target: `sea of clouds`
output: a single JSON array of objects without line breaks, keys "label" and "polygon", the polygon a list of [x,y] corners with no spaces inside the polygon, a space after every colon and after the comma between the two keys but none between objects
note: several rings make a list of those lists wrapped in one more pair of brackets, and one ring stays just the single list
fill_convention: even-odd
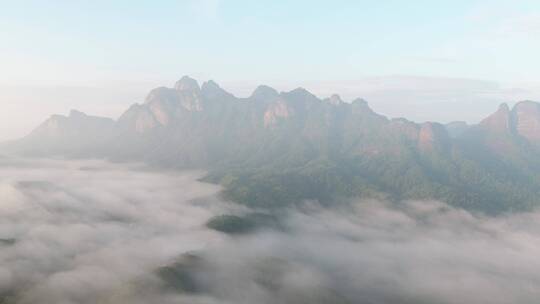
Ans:
[{"label": "sea of clouds", "polygon": [[[537,303],[540,293],[540,212],[502,216],[494,218],[471,214],[440,203],[411,201],[394,204],[378,201],[358,200],[329,209],[307,202],[303,207],[279,213],[282,228],[262,230],[246,235],[229,236],[205,227],[205,222],[214,215],[246,212],[246,209],[220,199],[218,186],[197,181],[204,172],[155,171],[138,164],[113,164],[99,161],[28,160],[0,157],[0,299],[17,303],[306,303],[491,303]],[[155,269],[175,262],[184,253],[194,253],[202,259],[199,266],[190,268],[198,292],[187,293],[165,288]]]}]

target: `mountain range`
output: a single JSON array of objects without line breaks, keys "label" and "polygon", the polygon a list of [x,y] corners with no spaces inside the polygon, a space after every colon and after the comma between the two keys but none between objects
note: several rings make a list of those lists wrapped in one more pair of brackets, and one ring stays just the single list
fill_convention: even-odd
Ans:
[{"label": "mountain range", "polygon": [[160,87],[152,90],[142,104],[134,104],[116,120],[88,115],[74,110],[67,116],[53,115],[24,138],[0,145],[2,151],[26,156],[84,158],[105,158],[115,161],[140,161],[170,168],[199,168],[209,171],[205,180],[222,184],[226,198],[255,207],[272,208],[287,206],[308,199],[314,199],[324,204],[351,197],[381,197],[398,202],[409,199],[437,199],[468,210],[492,214],[529,210],[540,205],[540,103],[522,100],[510,108],[505,104],[478,124],[470,125],[464,122],[455,122],[444,125],[436,122],[416,123],[403,118],[390,119],[373,111],[362,98],[345,103],[337,94],[322,100],[301,87],[284,93],[267,86],[259,86],[248,98],[239,98],[226,91],[213,81],[204,82],[201,87],[193,78],[183,76],[172,88]]}]

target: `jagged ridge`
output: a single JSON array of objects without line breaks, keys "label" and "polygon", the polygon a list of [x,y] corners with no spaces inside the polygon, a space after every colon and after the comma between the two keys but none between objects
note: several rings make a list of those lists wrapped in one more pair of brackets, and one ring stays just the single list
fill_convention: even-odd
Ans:
[{"label": "jagged ridge", "polygon": [[530,101],[519,102],[511,109],[506,105],[477,125],[453,123],[446,126],[433,122],[419,124],[403,119],[389,119],[374,112],[362,98],[346,103],[336,94],[322,100],[303,88],[281,93],[267,86],[259,86],[249,98],[238,98],[224,90],[215,81],[208,81],[199,86],[197,80],[184,76],[171,88],[162,87],[152,90],[143,103],[133,105],[115,121],[86,115],[75,110],[68,116],[54,115],[25,138],[5,148],[23,154],[46,156],[52,155],[105,157],[115,160],[133,160],[168,166],[205,168],[210,170],[209,179],[225,183],[230,198],[253,205],[262,196],[269,198],[256,204],[279,204],[309,198],[324,200],[336,195],[357,196],[390,195],[395,198],[439,198],[469,209],[490,210],[524,209],[537,204],[535,197],[538,193],[540,176],[536,159],[540,142],[540,104]]}]

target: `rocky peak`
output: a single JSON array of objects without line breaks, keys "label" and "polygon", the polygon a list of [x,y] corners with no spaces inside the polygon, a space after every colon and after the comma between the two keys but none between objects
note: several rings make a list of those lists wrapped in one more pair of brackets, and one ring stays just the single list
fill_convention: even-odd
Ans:
[{"label": "rocky peak", "polygon": [[204,82],[201,88],[201,92],[203,96],[209,99],[217,99],[222,98],[231,97],[232,95],[220,87],[215,81],[211,80]]},{"label": "rocky peak", "polygon": [[318,98],[310,92],[307,90],[301,87],[300,87],[288,92],[280,94],[288,100],[288,101],[292,101],[293,103],[300,104],[306,103],[308,101],[318,100]]},{"label": "rocky peak", "polygon": [[540,105],[540,103],[535,101],[529,100],[523,100],[518,102],[517,102],[512,110],[514,110],[517,108],[523,107],[527,108],[532,108],[539,107]]},{"label": "rocky peak", "polygon": [[341,98],[338,94],[332,94],[328,100],[329,103],[333,105],[339,105],[343,103],[342,99]]},{"label": "rocky peak", "polygon": [[359,107],[364,107],[369,108],[367,101],[361,98],[357,98],[353,100],[351,104],[356,106]]},{"label": "rocky peak", "polygon": [[271,100],[276,99],[278,98],[279,94],[274,88],[264,85],[259,85],[253,92],[250,97],[251,98],[256,100],[267,101]]},{"label": "rocky peak", "polygon": [[294,110],[295,114],[299,116],[305,116],[310,110],[313,106],[320,104],[321,100],[307,90],[303,88],[298,88],[288,92],[283,92],[280,94],[280,98],[286,101],[287,105]]},{"label": "rocky peak", "polygon": [[68,117],[61,115],[56,114],[52,115],[48,119],[35,129],[32,131],[31,136],[56,136],[60,134],[65,125],[68,120]]},{"label": "rocky peak", "polygon": [[83,119],[89,117],[84,113],[83,112],[73,109],[71,111],[70,109],[69,118],[71,119],[75,119],[75,120],[79,119]]},{"label": "rocky peak", "polygon": [[145,104],[146,103],[160,102],[173,103],[178,101],[178,96],[177,92],[173,89],[172,89],[165,87],[159,87],[150,91],[145,100]]},{"label": "rocky peak", "polygon": [[357,98],[353,100],[351,104],[353,112],[358,113],[375,113],[369,106],[366,100],[365,100],[361,98]]},{"label": "rocky peak", "polygon": [[175,87],[174,87],[177,92],[179,97],[180,103],[186,110],[191,111],[202,111],[203,109],[201,98],[201,90],[197,81],[193,79],[188,76],[183,76],[180,80],[176,82]]},{"label": "rocky peak", "polygon": [[501,103],[498,108],[498,112],[499,111],[506,113],[510,111],[510,109],[507,103]]},{"label": "rocky peak", "polygon": [[314,96],[313,94],[304,88],[302,87],[298,87],[298,88],[291,90],[288,94],[299,96],[310,96],[308,97]]},{"label": "rocky peak", "polygon": [[279,99],[278,101],[269,105],[263,116],[263,122],[265,127],[271,127],[277,124],[280,120],[285,119],[291,116],[294,112],[294,110],[288,106],[288,105],[283,99]]},{"label": "rocky peak", "polygon": [[203,91],[209,91],[207,92],[216,91],[223,91],[223,90],[216,82],[212,80],[208,80],[202,84],[201,89]]},{"label": "rocky peak", "polygon": [[515,129],[517,133],[532,142],[540,142],[540,104],[532,101],[522,101],[517,103],[512,110],[512,114],[515,125]]},{"label": "rocky peak", "polygon": [[174,88],[178,91],[199,92],[200,92],[200,88],[198,83],[195,79],[191,78],[188,76],[183,76],[181,79],[176,82]]},{"label": "rocky peak", "polygon": [[503,102],[499,107],[497,111],[486,118],[480,122],[480,126],[489,131],[503,133],[511,132],[512,128],[512,122],[510,110],[507,104]]}]

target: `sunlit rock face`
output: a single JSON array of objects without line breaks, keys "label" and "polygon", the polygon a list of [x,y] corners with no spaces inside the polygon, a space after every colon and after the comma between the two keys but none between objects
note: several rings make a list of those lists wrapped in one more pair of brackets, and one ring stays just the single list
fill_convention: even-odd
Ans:
[{"label": "sunlit rock face", "polygon": [[197,81],[187,76],[185,76],[175,83],[174,88],[160,87],[152,90],[147,96],[144,103],[140,105],[133,106],[120,117],[119,121],[122,126],[138,133],[146,133],[160,127],[167,127],[171,125],[182,116],[182,112],[203,111],[202,98],[202,93]]},{"label": "sunlit rock face", "polygon": [[203,109],[201,94],[201,90],[197,81],[187,76],[183,76],[179,81],[177,81],[174,87],[178,94],[179,101],[182,106],[189,111],[202,111]]},{"label": "sunlit rock face", "polygon": [[178,118],[180,112],[185,111],[203,111],[201,90],[196,80],[184,75],[180,80],[175,83],[174,88],[159,87],[151,91],[146,98],[142,107],[130,109],[132,111],[138,111],[139,114],[131,114],[134,118],[135,122],[133,124],[137,132],[142,133],[160,126],[168,126]]},{"label": "sunlit rock face", "polygon": [[285,101],[279,99],[279,101],[270,105],[264,114],[264,127],[271,127],[277,124],[279,120],[287,118],[293,114],[293,109],[290,108]]},{"label": "sunlit rock face", "polygon": [[[145,103],[149,111],[152,115],[155,120],[160,124],[164,126],[168,124],[173,118],[180,104],[177,92],[175,90],[163,87],[152,90],[147,97]],[[146,116],[146,113],[142,114]]]},{"label": "sunlit rock face", "polygon": [[512,131],[512,126],[511,113],[508,105],[505,103],[500,105],[498,110],[494,113],[489,116],[485,119],[481,121],[480,125],[486,129],[490,131],[503,133],[507,133]]},{"label": "sunlit rock face", "polygon": [[501,154],[513,155],[520,149],[519,146],[536,146],[540,145],[540,104],[530,101],[520,101],[511,110],[507,104],[501,104],[498,110],[480,122],[477,127],[468,128],[467,132],[461,132],[461,134],[475,133],[481,130],[485,135],[478,139],[486,143],[495,152]]},{"label": "sunlit rock face", "polygon": [[516,104],[512,110],[513,120],[515,124],[515,129],[516,133],[530,141],[537,144],[540,143],[540,104],[530,101],[523,101]]},{"label": "sunlit rock face", "polygon": [[447,132],[441,124],[428,122],[423,124],[422,124],[419,132],[418,141],[419,148],[422,150],[427,151],[435,149],[443,150],[448,147],[449,143],[449,138]]},{"label": "sunlit rock face", "polygon": [[415,123],[410,121],[404,118],[395,118],[397,119],[392,119],[390,124],[391,128],[398,130],[395,132],[400,132],[407,138],[416,142],[418,139],[420,127]]},{"label": "sunlit rock face", "polygon": [[134,128],[137,133],[143,133],[149,130],[153,129],[157,127],[159,123],[165,124],[169,117],[162,117],[158,116],[156,119],[156,113],[148,109],[144,108],[139,111],[138,116],[135,121]]},{"label": "sunlit rock face", "polygon": [[520,101],[510,110],[507,104],[502,104],[497,111],[482,121],[480,125],[491,132],[495,132],[518,135],[532,143],[540,143],[540,104],[530,101]]},{"label": "sunlit rock face", "polygon": [[132,132],[142,134],[154,129],[160,125],[160,122],[156,118],[154,114],[150,109],[148,105],[134,104],[125,112],[120,116],[117,122],[118,129],[127,132]]}]

